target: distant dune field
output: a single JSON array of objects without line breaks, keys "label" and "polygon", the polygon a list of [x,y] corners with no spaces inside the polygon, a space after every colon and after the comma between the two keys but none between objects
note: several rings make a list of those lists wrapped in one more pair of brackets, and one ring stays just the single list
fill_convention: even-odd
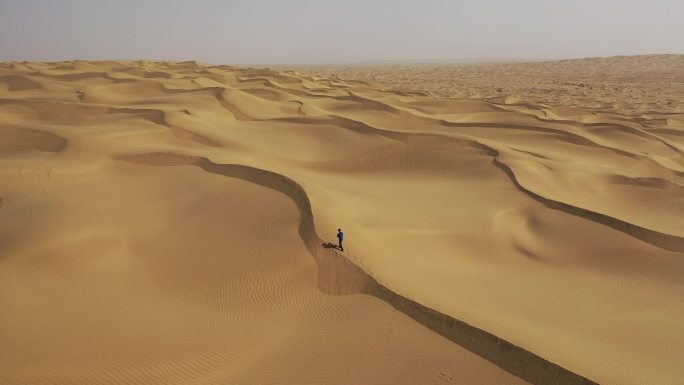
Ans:
[{"label": "distant dune field", "polygon": [[[205,65],[193,62],[113,62],[1,63],[0,73],[0,384],[579,384],[682,385],[684,348],[684,97],[675,84],[682,79],[681,56],[604,59],[615,70],[595,71],[601,60],[433,68],[308,69],[311,73]],[[338,227],[345,231],[345,252],[332,248]],[[625,81],[631,60],[643,71]]]},{"label": "distant dune field", "polygon": [[575,107],[600,111],[604,113],[616,112],[646,121],[651,125],[666,125],[667,118],[682,126],[684,107],[684,55],[643,55],[639,56],[622,56],[552,61],[470,64],[441,64],[307,67],[298,69],[302,72],[374,82],[390,88],[424,90],[440,96],[488,99],[498,103],[504,95],[509,102],[522,99],[544,105]]}]

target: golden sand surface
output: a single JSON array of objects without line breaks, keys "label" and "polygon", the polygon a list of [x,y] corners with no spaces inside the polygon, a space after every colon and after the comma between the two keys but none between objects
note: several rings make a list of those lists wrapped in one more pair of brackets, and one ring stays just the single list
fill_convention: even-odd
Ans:
[{"label": "golden sand surface", "polygon": [[[297,72],[204,65],[194,62],[69,62],[47,63],[0,63],[0,384],[497,384],[538,383],[659,385],[682,384],[684,347],[684,123],[676,106],[653,118],[585,108],[554,106],[508,96],[479,100],[440,96],[430,92]],[[345,252],[330,248],[339,226],[345,231]]]},{"label": "golden sand surface", "polygon": [[344,78],[373,82],[389,88],[425,90],[439,96],[487,99],[498,102],[504,97],[511,101],[526,100],[547,106],[577,107],[606,113],[615,112],[657,125],[667,125],[666,120],[670,118],[681,122],[684,111],[684,55],[640,55],[591,58],[554,61],[496,63],[347,66],[317,66],[298,68],[301,72],[328,76],[337,75]]}]

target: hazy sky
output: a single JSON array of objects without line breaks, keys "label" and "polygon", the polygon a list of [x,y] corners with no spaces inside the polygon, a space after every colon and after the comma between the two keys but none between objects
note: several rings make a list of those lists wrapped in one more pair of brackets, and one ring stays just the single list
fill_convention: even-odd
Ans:
[{"label": "hazy sky", "polygon": [[363,0],[261,0],[244,1],[184,0],[133,0],[129,1],[67,0],[0,0],[0,60],[137,59],[197,60],[210,63],[241,64],[318,64],[384,61],[443,61],[474,58],[560,58],[655,53],[684,53],[684,0],[439,0],[407,1]]}]

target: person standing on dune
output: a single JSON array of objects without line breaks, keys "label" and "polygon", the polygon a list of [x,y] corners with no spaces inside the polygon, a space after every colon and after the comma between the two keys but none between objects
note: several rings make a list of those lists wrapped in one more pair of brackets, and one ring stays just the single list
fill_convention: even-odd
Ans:
[{"label": "person standing on dune", "polygon": [[343,246],[342,244],[344,235],[341,229],[338,229],[337,237],[338,237],[339,246],[341,251],[344,251]]}]

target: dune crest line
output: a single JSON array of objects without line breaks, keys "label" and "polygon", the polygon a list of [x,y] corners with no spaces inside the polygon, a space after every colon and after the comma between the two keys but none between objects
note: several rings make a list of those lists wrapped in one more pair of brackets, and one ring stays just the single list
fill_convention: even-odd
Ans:
[{"label": "dune crest line", "polygon": [[196,166],[207,172],[240,179],[275,190],[289,197],[296,205],[300,213],[299,234],[318,266],[318,287],[322,292],[333,295],[368,294],[386,302],[393,307],[426,327],[516,376],[533,384],[597,385],[598,383],[564,368],[488,332],[430,308],[397,293],[383,285],[356,264],[332,249],[322,247],[323,240],[316,234],[310,200],[303,187],[293,180],[283,175],[262,169],[236,164],[221,164],[212,162],[208,158],[167,153],[149,153],[147,154],[119,156],[115,158],[131,163],[155,166]]},{"label": "dune crest line", "polygon": [[[674,235],[651,229],[608,215],[546,197],[523,185],[518,179],[513,168],[500,159],[500,151],[494,147],[474,138],[460,134],[452,136],[435,133],[415,133],[389,130],[375,127],[364,122],[335,115],[323,117],[294,117],[270,119],[297,123],[308,122],[331,123],[358,133],[367,134],[371,133],[398,140],[404,140],[409,137],[423,136],[428,137],[438,137],[444,140],[465,141],[480,149],[492,158],[492,164],[506,174],[513,184],[518,190],[549,208],[561,211],[571,215],[595,222],[626,234],[657,247],[671,251],[684,252],[684,238]],[[634,156],[638,155],[597,144],[583,137],[559,130],[557,132],[571,137],[573,136],[590,144],[606,149]],[[471,126],[484,126],[479,123]]]},{"label": "dune crest line", "polygon": [[492,147],[481,143],[477,141],[472,141],[493,157],[493,164],[499,169],[507,175],[516,188],[527,195],[531,198],[543,204],[548,208],[562,211],[571,215],[586,219],[609,227],[657,247],[671,251],[680,252],[684,252],[684,238],[643,227],[614,217],[543,196],[522,185],[518,179],[513,168],[500,159],[500,152]]},{"label": "dune crest line", "polygon": [[[0,214],[5,220],[2,275],[4,302],[2,343],[10,357],[7,383],[98,381],[102,369],[133,382],[187,383],[190,376],[207,375],[207,384],[233,382],[282,383],[284,378],[315,384],[332,374],[338,383],[430,384],[451,381],[468,384],[589,383],[644,385],[678,384],[684,373],[677,357],[684,355],[684,308],[684,234],[680,223],[684,210],[684,117],[672,79],[681,79],[682,56],[609,59],[628,73],[648,62],[659,77],[634,78],[635,89],[626,93],[616,89],[627,77],[610,80],[590,70],[600,61],[521,66],[518,77],[478,65],[459,74],[447,69],[410,66],[379,71],[405,83],[401,87],[293,71],[208,65],[195,62],[112,61],[24,62],[0,63],[0,153],[2,184]],[[329,244],[339,226],[349,233],[350,251],[338,252]],[[125,279],[127,294],[105,302],[117,273]],[[488,78],[471,98],[459,93],[474,79],[466,73]],[[165,369],[171,354],[176,367],[191,370],[179,377]],[[87,364],[78,353],[87,347],[96,353]],[[87,300],[70,303],[72,291],[87,294]],[[78,343],[81,350],[63,351],[62,343]],[[647,85],[659,91],[646,98],[641,90]],[[34,292],[41,288],[56,288],[39,297]],[[539,94],[539,79],[551,80]],[[89,315],[63,323],[64,316]],[[270,369],[288,368],[290,377]],[[170,339],[182,326],[187,332]],[[150,360],[140,365],[137,354]],[[15,304],[29,310],[11,311]]]}]

